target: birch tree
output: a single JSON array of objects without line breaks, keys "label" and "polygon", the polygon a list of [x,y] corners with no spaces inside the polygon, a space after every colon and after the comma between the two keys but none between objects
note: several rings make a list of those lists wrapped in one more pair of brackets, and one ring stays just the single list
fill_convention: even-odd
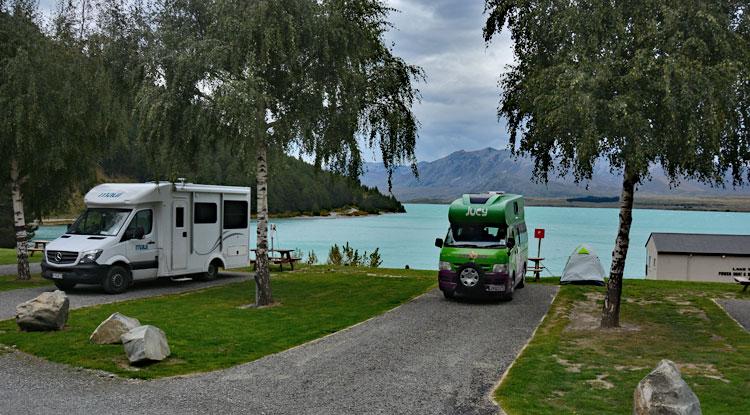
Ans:
[{"label": "birch tree", "polygon": [[528,154],[536,160],[535,178],[544,182],[550,174],[571,172],[577,181],[590,179],[595,162],[604,158],[623,177],[618,229],[601,320],[601,327],[618,327],[623,273],[628,251],[634,193],[639,183],[649,180],[649,167],[660,165],[675,186],[685,177],[721,186],[741,184],[748,179],[748,162],[750,158],[750,71],[750,23],[746,1],[720,0],[710,2],[677,0],[541,1],[486,0],[488,17],[483,35],[488,42],[507,27],[514,42],[515,62],[502,74],[499,116],[507,121],[511,148],[518,154]]},{"label": "birch tree", "polygon": [[[161,53],[143,102],[150,102],[140,111],[148,117],[145,125],[161,125],[187,108],[206,108],[211,111],[214,124],[210,137],[236,146],[237,157],[255,155],[257,215],[256,306],[268,305],[274,302],[269,278],[267,233],[268,221],[268,149],[295,150],[314,159],[315,163],[355,177],[362,169],[361,146],[379,148],[385,166],[390,172],[395,165],[406,162],[415,165],[414,152],[418,124],[410,108],[418,96],[413,84],[422,77],[422,69],[406,64],[385,45],[383,35],[388,26],[386,18],[390,10],[380,0],[312,0],[248,1],[216,0],[211,2],[165,1],[160,6],[158,35]],[[149,129],[147,140],[158,146],[174,147],[191,139]],[[182,104],[164,105],[166,97],[176,97]]]},{"label": "birch tree", "polygon": [[90,170],[91,142],[99,121],[95,116],[96,106],[90,86],[94,78],[78,49],[55,41],[40,30],[36,14],[36,2],[19,0],[0,4],[0,96],[0,145],[4,152],[0,167],[10,183],[17,251],[18,279],[30,279],[28,260],[26,225],[26,213],[31,212],[33,216],[39,218],[45,210],[60,206],[66,199],[74,184],[84,178]]}]

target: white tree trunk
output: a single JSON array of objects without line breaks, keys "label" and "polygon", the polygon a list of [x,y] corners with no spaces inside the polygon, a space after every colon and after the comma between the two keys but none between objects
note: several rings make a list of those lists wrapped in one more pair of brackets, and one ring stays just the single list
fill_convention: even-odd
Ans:
[{"label": "white tree trunk", "polygon": [[256,186],[257,209],[257,235],[256,268],[255,278],[256,284],[256,295],[255,302],[256,306],[261,306],[268,305],[273,303],[272,293],[270,283],[270,275],[268,257],[268,225],[267,172],[267,144],[264,137],[260,135],[257,139],[256,153],[257,152],[256,174],[257,188]]},{"label": "white tree trunk", "polygon": [[31,277],[29,268],[28,253],[27,236],[22,194],[21,188],[22,180],[19,176],[19,173],[17,161],[15,159],[11,161],[11,187],[12,207],[14,215],[14,225],[16,236],[17,267],[17,278],[21,280],[27,280]]},{"label": "white tree trunk", "polygon": [[610,273],[602,311],[601,328],[610,328],[619,327],[620,302],[622,291],[622,282],[625,264],[629,246],[629,234],[632,221],[632,212],[635,186],[638,181],[637,176],[631,173],[626,166],[624,175],[622,192],[620,201],[619,228],[614,249],[612,255],[612,260]]}]

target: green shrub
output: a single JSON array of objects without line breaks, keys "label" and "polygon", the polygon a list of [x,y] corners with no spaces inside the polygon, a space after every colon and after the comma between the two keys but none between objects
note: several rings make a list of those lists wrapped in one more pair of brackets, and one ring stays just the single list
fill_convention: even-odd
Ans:
[{"label": "green shrub", "polygon": [[338,245],[334,244],[329,251],[327,263],[331,265],[341,265],[342,263],[342,254],[340,249]]},{"label": "green shrub", "polygon": [[361,255],[358,250],[351,246],[348,241],[341,248],[335,243],[330,249],[327,263],[331,265],[340,265],[356,267],[360,267],[364,266],[373,268],[377,268],[383,263],[378,247],[370,255],[365,250]]},{"label": "green shrub", "polygon": [[348,240],[343,248],[343,254],[344,256],[343,261],[343,265],[348,266],[352,266],[356,267],[362,265],[363,259],[359,254],[358,250],[355,249],[349,245]]},{"label": "green shrub", "polygon": [[377,268],[381,265],[382,265],[383,260],[382,262],[381,256],[379,252],[379,248],[376,248],[369,256],[369,262],[368,266],[372,268]]}]

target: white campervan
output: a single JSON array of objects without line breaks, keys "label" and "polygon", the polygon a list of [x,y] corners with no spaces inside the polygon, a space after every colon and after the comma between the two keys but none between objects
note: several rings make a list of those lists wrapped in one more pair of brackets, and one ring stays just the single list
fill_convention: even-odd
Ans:
[{"label": "white campervan", "polygon": [[250,189],[245,187],[205,185],[186,183],[150,182],[134,184],[115,183],[97,185],[85,195],[86,211],[70,226],[65,234],[47,245],[42,263],[42,277],[52,280],[59,289],[70,289],[79,283],[100,284],[107,293],[122,293],[135,281],[198,273],[198,278],[215,279],[219,268],[235,268],[247,266],[249,261],[250,222],[249,217]]}]

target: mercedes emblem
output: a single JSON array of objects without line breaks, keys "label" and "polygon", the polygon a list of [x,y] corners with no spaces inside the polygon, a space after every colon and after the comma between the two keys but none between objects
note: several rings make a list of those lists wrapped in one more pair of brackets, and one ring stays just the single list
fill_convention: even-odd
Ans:
[{"label": "mercedes emblem", "polygon": [[55,260],[58,262],[60,262],[62,260],[63,256],[61,252],[57,252],[55,256]]}]

